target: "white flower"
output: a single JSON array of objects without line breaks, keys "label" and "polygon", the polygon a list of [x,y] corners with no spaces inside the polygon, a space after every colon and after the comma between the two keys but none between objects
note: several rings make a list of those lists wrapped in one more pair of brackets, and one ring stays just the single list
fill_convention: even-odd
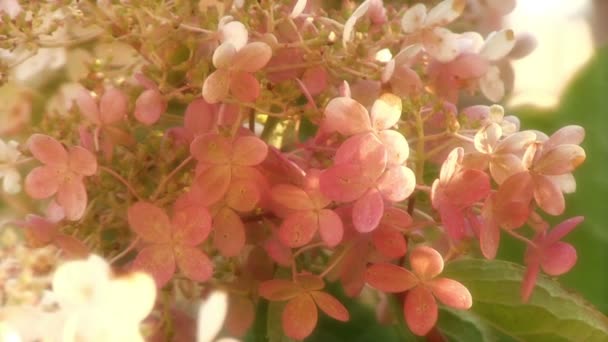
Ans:
[{"label": "white flower", "polygon": [[10,141],[6,143],[0,138],[0,178],[3,178],[2,187],[3,191],[10,194],[14,194],[21,191],[21,176],[14,165],[22,154],[17,150],[18,143],[14,141]]},{"label": "white flower", "polygon": [[[197,342],[212,342],[220,331],[223,325],[227,312],[228,299],[226,293],[220,291],[216,291],[211,293],[207,299],[200,305],[198,317],[198,321]],[[218,342],[238,342],[238,340],[231,338],[222,338],[214,341]]]}]

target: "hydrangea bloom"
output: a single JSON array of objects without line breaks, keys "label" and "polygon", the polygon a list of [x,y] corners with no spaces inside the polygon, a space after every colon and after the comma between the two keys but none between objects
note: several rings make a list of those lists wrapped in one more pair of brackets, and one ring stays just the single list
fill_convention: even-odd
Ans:
[{"label": "hydrangea bloom", "polygon": [[3,191],[9,194],[15,194],[21,191],[21,176],[18,170],[16,169],[15,164],[19,159],[21,155],[17,148],[19,144],[15,141],[10,141],[6,142],[0,138],[0,178],[3,178],[2,187]]}]

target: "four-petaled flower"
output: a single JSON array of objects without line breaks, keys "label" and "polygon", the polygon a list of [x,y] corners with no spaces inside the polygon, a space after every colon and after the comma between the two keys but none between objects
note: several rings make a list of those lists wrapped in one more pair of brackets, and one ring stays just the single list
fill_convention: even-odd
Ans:
[{"label": "four-petaled flower", "polygon": [[383,292],[396,293],[407,291],[403,307],[405,320],[413,333],[420,336],[426,335],[430,331],[437,321],[438,315],[438,307],[435,297],[444,304],[457,309],[469,309],[472,305],[472,298],[470,293],[464,285],[452,279],[436,277],[443,271],[444,264],[442,256],[435,250],[429,247],[422,246],[414,249],[410,254],[409,258],[412,271],[391,263],[379,263],[371,265],[366,271],[366,281],[375,288]]},{"label": "four-petaled flower", "polygon": [[143,270],[151,274],[156,281],[158,287],[164,286],[172,277],[175,272],[176,264],[186,277],[199,282],[206,282],[213,274],[213,265],[206,254],[196,247],[206,239],[211,229],[211,217],[206,209],[190,207],[176,209],[171,221],[164,210],[152,204],[144,202],[137,202],[128,209],[128,220],[131,227],[146,244],[144,248],[139,252],[133,263],[133,268]]},{"label": "four-petaled flower", "polygon": [[97,162],[95,156],[87,150],[79,146],[74,146],[66,150],[62,144],[50,136],[39,134],[35,134],[30,137],[27,144],[34,157],[45,165],[32,170],[25,179],[25,189],[27,194],[36,199],[43,199],[57,194],[56,199],[58,204],[64,209],[65,217],[69,220],[78,220],[83,216],[87,203],[87,194],[83,179],[96,173],[97,169]]}]

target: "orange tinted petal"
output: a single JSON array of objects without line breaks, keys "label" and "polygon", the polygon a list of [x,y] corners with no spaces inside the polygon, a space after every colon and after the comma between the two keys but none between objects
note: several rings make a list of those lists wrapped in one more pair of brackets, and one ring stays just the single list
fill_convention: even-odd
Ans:
[{"label": "orange tinted petal", "polygon": [[371,286],[381,291],[391,293],[396,293],[406,291],[417,285],[419,281],[417,277],[410,271],[402,267],[388,263],[376,263],[367,268],[365,279]]},{"label": "orange tinted petal", "polygon": [[172,230],[172,237],[173,241],[190,246],[195,246],[206,240],[211,230],[211,217],[207,208],[194,205],[190,206],[186,206],[175,211],[171,222]]},{"label": "orange tinted petal", "polygon": [[301,287],[291,281],[283,279],[273,279],[266,281],[262,282],[259,286],[258,292],[260,296],[268,300],[275,301],[281,301],[293,298],[302,292]]},{"label": "orange tinted petal", "polygon": [[207,255],[197,248],[183,245],[175,246],[175,258],[180,269],[186,277],[198,282],[204,282],[211,278],[213,274],[213,264]]},{"label": "orange tinted petal", "polygon": [[200,162],[211,164],[224,164],[229,162],[232,148],[228,139],[216,133],[208,133],[210,134],[205,134],[198,137],[191,143],[190,150],[193,157]]},{"label": "orange tinted petal", "polygon": [[297,297],[289,301],[285,307],[282,316],[282,325],[286,335],[291,338],[301,340],[309,336],[312,332],[317,324],[318,316],[317,308],[312,298],[309,294],[302,294]]},{"label": "orange tinted petal", "polygon": [[415,248],[410,254],[410,262],[413,272],[423,280],[428,280],[433,278],[443,271],[444,263],[443,258],[439,252],[430,247],[425,246],[421,246]]},{"label": "orange tinted petal", "polygon": [[42,199],[47,198],[56,193],[59,187],[59,182],[63,173],[63,172],[53,167],[45,165],[34,169],[28,174],[25,180],[25,192],[31,197],[35,199]]},{"label": "orange tinted petal", "polygon": [[253,102],[259,96],[260,92],[260,85],[258,80],[251,74],[247,72],[233,72],[230,81],[229,87],[231,94],[239,100],[245,102]]},{"label": "orange tinted petal", "polygon": [[34,134],[28,139],[27,146],[34,157],[44,164],[56,166],[62,166],[67,164],[68,160],[68,153],[61,143],[55,139],[49,136],[41,134]]},{"label": "orange tinted petal", "polygon": [[422,286],[418,286],[409,291],[404,302],[404,316],[407,324],[410,329],[415,335],[422,336],[426,335],[433,327],[437,321],[438,315],[438,307],[435,299],[430,290]]},{"label": "orange tinted petal", "polygon": [[317,217],[313,211],[298,211],[288,216],[280,226],[279,235],[281,242],[290,247],[295,248],[303,246],[311,241],[318,229],[318,222]]},{"label": "orange tinted petal", "polygon": [[348,321],[350,317],[348,310],[334,297],[324,292],[317,291],[313,291],[311,294],[315,302],[319,308],[329,316],[337,320],[344,322]]},{"label": "orange tinted petal", "polygon": [[175,272],[176,265],[175,262],[175,258],[171,246],[168,244],[154,244],[143,249],[139,252],[136,258],[133,262],[132,266],[134,270],[141,270],[150,274],[155,280],[158,287],[163,287],[172,277]]},{"label": "orange tinted petal", "polygon": [[213,242],[215,246],[223,256],[228,257],[237,256],[245,245],[245,229],[241,220],[237,214],[232,210],[228,208],[224,208],[218,212],[213,221],[214,231],[214,238]]},{"label": "orange tinted petal", "polygon": [[169,219],[164,210],[150,203],[144,202],[137,202],[128,209],[128,222],[131,227],[144,241],[151,242],[167,242],[171,241],[171,227]]},{"label": "orange tinted petal", "polygon": [[472,305],[472,296],[466,287],[460,283],[454,280],[445,278],[437,278],[428,283],[428,285],[432,290],[435,297],[445,305],[458,309],[469,309]]},{"label": "orange tinted petal", "polygon": [[78,174],[86,176],[90,176],[96,173],[97,169],[97,161],[95,157],[91,152],[84,148],[79,146],[75,146],[70,148],[69,153],[69,166],[70,170]]},{"label": "orange tinted petal", "polygon": [[232,160],[234,164],[244,166],[252,166],[260,164],[266,158],[268,151],[268,147],[266,143],[260,139],[254,136],[245,136],[237,138],[234,142],[232,153]]}]

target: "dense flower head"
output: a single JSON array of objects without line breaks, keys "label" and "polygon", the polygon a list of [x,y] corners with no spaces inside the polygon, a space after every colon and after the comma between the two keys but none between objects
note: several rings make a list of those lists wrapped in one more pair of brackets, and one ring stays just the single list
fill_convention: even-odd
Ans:
[{"label": "dense flower head", "polygon": [[[569,271],[578,259],[574,246],[560,240],[584,219],[576,217],[550,228],[548,217],[565,213],[568,195],[576,190],[575,171],[585,161],[584,128],[572,124],[549,135],[524,128],[517,117],[497,103],[511,91],[505,73],[512,59],[525,57],[536,44],[526,33],[502,26],[502,17],[514,10],[514,1],[449,0],[403,4],[378,0],[347,2],[338,10],[325,1],[295,1],[228,2],[231,6],[184,2],[76,2],[63,11],[39,2],[0,1],[0,11],[11,24],[2,26],[3,41],[0,63],[18,66],[42,47],[53,46],[71,56],[64,75],[52,79],[62,87],[44,106],[27,98],[32,118],[8,119],[10,137],[0,139],[0,174],[3,196],[20,216],[13,218],[30,248],[53,248],[60,260],[73,260],[58,269],[52,285],[62,308],[57,321],[73,339],[112,340],[230,340],[221,336],[246,336],[255,322],[299,341],[312,335],[321,312],[342,323],[350,320],[350,312],[326,282],[335,282],[348,297],[402,301],[404,322],[416,336],[432,335],[440,313],[437,302],[462,311],[473,307],[476,291],[441,275],[451,260],[472,257],[497,258],[503,232],[524,243],[526,271],[521,296],[530,299],[539,271],[555,277]],[[23,187],[27,196],[19,196],[21,174],[27,174]],[[19,72],[10,70],[8,82],[18,82]],[[8,334],[23,332],[8,321]],[[45,86],[31,93],[48,95]],[[121,301],[133,303],[124,310]]]}]

